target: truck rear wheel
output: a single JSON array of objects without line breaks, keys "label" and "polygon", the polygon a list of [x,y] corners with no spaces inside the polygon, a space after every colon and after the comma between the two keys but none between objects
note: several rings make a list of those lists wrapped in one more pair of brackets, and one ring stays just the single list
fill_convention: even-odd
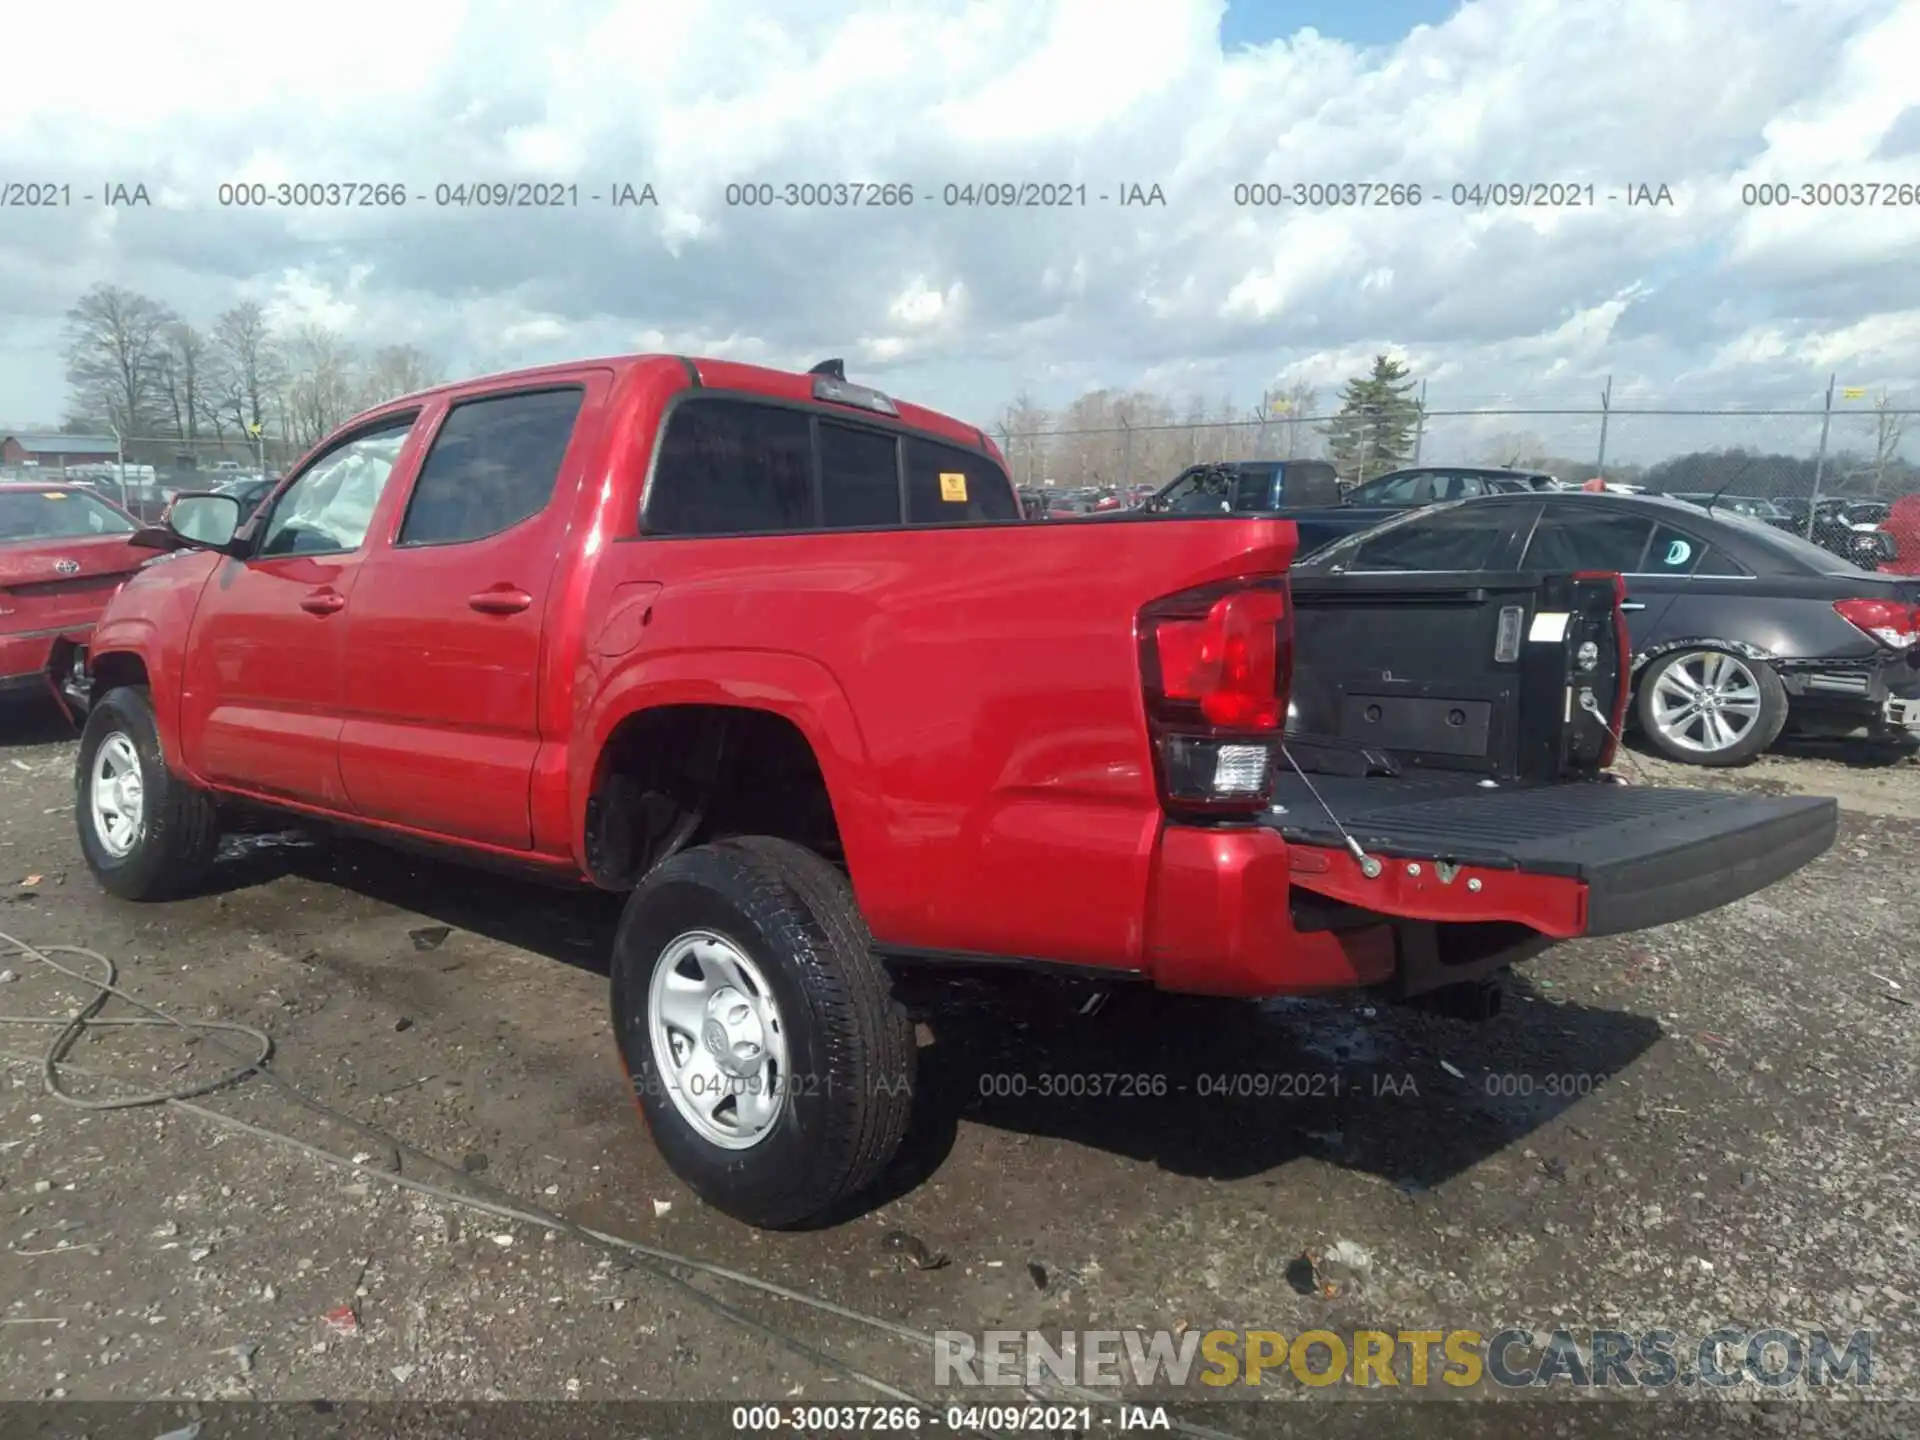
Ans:
[{"label": "truck rear wheel", "polygon": [[172,774],[166,766],[151,702],[144,687],[124,687],[109,692],[87,715],[77,756],[75,814],[83,858],[101,886],[116,897],[135,901],[171,898],[189,889],[205,875],[217,852],[220,836],[217,812],[210,798]]},{"label": "truck rear wheel", "polygon": [[844,875],[803,847],[767,837],[741,837],[681,852],[654,869],[629,899],[616,940],[612,969],[613,1022],[622,1057],[655,1143],[672,1169],[711,1206],[762,1228],[796,1228],[823,1220],[869,1187],[895,1156],[910,1117],[916,1048],[911,1022],[894,997]]}]

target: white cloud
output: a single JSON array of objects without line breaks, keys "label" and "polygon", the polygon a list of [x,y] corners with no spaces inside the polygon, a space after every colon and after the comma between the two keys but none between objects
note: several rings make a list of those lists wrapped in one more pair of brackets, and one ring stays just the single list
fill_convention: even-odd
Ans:
[{"label": "white cloud", "polygon": [[[1920,384],[1920,204],[1842,207],[1743,203],[1749,183],[1917,183],[1895,140],[1913,130],[1911,62],[1920,49],[1920,0],[1477,0],[1389,45],[1364,48],[1309,31],[1224,53],[1220,0],[886,0],[808,7],[785,0],[599,0],[533,9],[496,0],[339,1],[297,28],[239,0],[189,0],[102,21],[79,7],[33,7],[9,21],[16,53],[89,56],[84,81],[57,64],[12,66],[0,126],[9,173],[72,183],[71,208],[0,213],[0,417],[52,420],[62,404],[59,316],[82,290],[104,280],[141,289],[204,321],[237,298],[259,297],[290,323],[326,323],[367,344],[410,339],[440,352],[455,373],[647,346],[796,364],[843,352],[875,382],[980,420],[1022,386],[1058,403],[1082,386],[1154,383],[1217,397],[1306,377],[1328,394],[1383,348],[1405,354],[1441,404],[1590,402],[1611,373],[1619,396],[1808,403],[1838,366],[1895,386]],[[242,209],[217,203],[223,181],[401,183],[405,207]],[[1235,206],[1235,185],[1419,184],[1422,204]],[[578,204],[536,209],[439,205],[436,192],[501,179],[577,186]],[[786,204],[786,186],[906,185],[912,204]],[[1557,207],[1473,204],[1474,189],[1541,182],[1591,204]],[[108,179],[147,183],[156,207],[132,212],[78,200]],[[617,208],[606,198],[620,185],[653,185],[656,207]],[[1639,185],[1670,187],[1673,207],[1628,206],[1620,196]],[[728,204],[728,185],[773,186],[772,206]],[[1122,187],[1158,185],[1165,206],[1120,207]],[[985,204],[1026,188],[1066,205]]]}]

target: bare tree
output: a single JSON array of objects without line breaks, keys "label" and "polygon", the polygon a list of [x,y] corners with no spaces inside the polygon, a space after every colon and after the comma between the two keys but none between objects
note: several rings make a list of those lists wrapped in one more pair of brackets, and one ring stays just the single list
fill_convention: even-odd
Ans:
[{"label": "bare tree", "polygon": [[242,432],[265,426],[274,395],[284,380],[284,369],[278,347],[259,305],[249,301],[232,306],[217,319],[213,331],[212,373],[208,387],[210,402],[226,421]]},{"label": "bare tree", "polygon": [[1506,468],[1519,468],[1531,470],[1545,469],[1549,456],[1545,442],[1535,433],[1524,431],[1507,431],[1490,436],[1481,449],[1480,463]]},{"label": "bare tree", "polygon": [[1002,435],[1009,465],[1017,485],[1034,486],[1051,477],[1051,413],[1024,391],[1003,409],[997,427]]},{"label": "bare tree", "polygon": [[441,378],[436,364],[417,346],[403,344],[384,347],[374,352],[366,368],[366,373],[361,385],[360,408],[371,408],[397,398],[433,387]]},{"label": "bare tree", "polygon": [[177,317],[162,303],[118,286],[103,283],[86,292],[68,313],[66,360],[73,414],[105,422],[122,435],[149,433],[165,407],[162,390],[167,334]]},{"label": "bare tree", "polygon": [[357,375],[350,350],[337,334],[321,325],[309,324],[296,333],[285,347],[286,367],[282,389],[285,436],[301,449],[312,445],[363,407],[364,380]]},{"label": "bare tree", "polygon": [[207,383],[211,366],[210,346],[205,336],[187,322],[176,320],[165,329],[163,349],[159,358],[159,384],[172,425],[171,436],[191,441],[198,438],[199,425],[207,409]]},{"label": "bare tree", "polygon": [[1271,389],[1265,392],[1251,414],[1255,423],[1249,443],[1253,458],[1273,458],[1289,460],[1305,458],[1313,447],[1314,432],[1307,423],[1315,416],[1319,399],[1316,388],[1305,382],[1297,381],[1284,389]]},{"label": "bare tree", "polygon": [[1900,465],[1900,449],[1905,433],[1908,416],[1894,407],[1889,396],[1885,392],[1874,402],[1875,420],[1875,444],[1871,475],[1872,493],[1876,498],[1880,495],[1889,472]]}]

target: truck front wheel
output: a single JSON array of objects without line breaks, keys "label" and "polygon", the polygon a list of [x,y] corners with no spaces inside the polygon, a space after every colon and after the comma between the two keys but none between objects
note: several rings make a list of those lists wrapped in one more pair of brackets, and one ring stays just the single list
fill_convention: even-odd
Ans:
[{"label": "truck front wheel", "polygon": [[711,1206],[762,1228],[795,1228],[824,1220],[871,1185],[895,1155],[910,1118],[916,1049],[911,1021],[895,999],[845,877],[821,858],[789,841],[744,836],[681,852],[654,869],[629,898],[616,941],[612,969],[613,1023],[624,1062],[654,1141],[673,1170]]},{"label": "truck front wheel", "polygon": [[101,886],[116,897],[135,901],[171,898],[189,889],[205,875],[217,852],[220,836],[217,812],[210,798],[172,774],[166,766],[151,701],[143,687],[126,687],[110,691],[87,715],[77,755],[75,812],[82,856]]}]

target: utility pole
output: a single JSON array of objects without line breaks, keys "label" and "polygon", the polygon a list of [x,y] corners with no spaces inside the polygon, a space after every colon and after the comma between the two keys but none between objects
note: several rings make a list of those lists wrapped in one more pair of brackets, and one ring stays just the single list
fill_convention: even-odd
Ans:
[{"label": "utility pole", "polygon": [[1612,376],[1608,375],[1602,394],[1601,401],[1602,414],[1595,474],[1604,480],[1608,437]]},{"label": "utility pole", "polygon": [[1411,463],[1416,466],[1420,463],[1422,449],[1426,411],[1427,380],[1423,378],[1421,382]]},{"label": "utility pole", "polygon": [[1832,375],[1826,391],[1823,417],[1816,458],[1812,492],[1809,502],[1805,531],[1805,538],[1812,539],[1819,500],[1830,429],[1837,375]]},{"label": "utility pole", "polygon": [[112,427],[116,442],[116,474],[120,501],[123,509],[131,509],[125,472],[124,445],[124,437],[116,424]]}]

